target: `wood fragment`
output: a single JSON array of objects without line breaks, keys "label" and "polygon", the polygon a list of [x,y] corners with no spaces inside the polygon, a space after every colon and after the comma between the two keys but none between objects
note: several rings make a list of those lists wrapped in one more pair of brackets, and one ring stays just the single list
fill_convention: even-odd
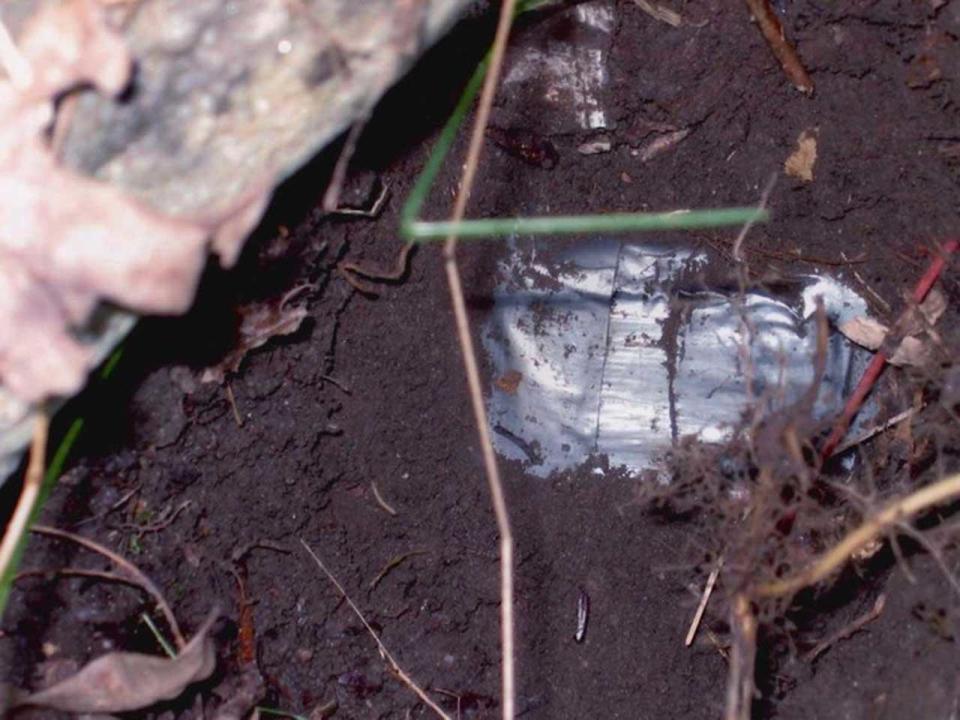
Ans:
[{"label": "wood fragment", "polygon": [[231,384],[228,381],[225,385],[225,393],[234,418],[235,423],[238,428],[243,428],[243,419],[239,411]]},{"label": "wood fragment", "polygon": [[723,566],[724,560],[722,555],[718,560],[715,566],[709,575],[701,598],[685,639],[684,644],[688,647],[692,644],[697,632],[716,583]]},{"label": "wood fragment", "polygon": [[786,38],[781,24],[769,0],[746,0],[747,5],[751,12],[773,53],[780,63],[784,71],[797,90],[810,96],[814,90],[814,84],[803,66],[795,49]]},{"label": "wood fragment", "polygon": [[746,595],[739,593],[733,599],[730,615],[733,640],[730,652],[726,703],[724,720],[750,720],[755,688],[754,680],[756,651],[757,623],[750,601]]}]

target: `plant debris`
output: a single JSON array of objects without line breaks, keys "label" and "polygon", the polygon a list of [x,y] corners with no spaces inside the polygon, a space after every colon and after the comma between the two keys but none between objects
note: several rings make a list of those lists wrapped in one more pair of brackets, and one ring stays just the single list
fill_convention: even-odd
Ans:
[{"label": "plant debris", "polygon": [[[945,296],[938,290],[933,289],[921,304],[908,309],[898,324],[902,337],[887,359],[891,365],[919,367],[928,363],[932,356],[932,345],[923,336],[929,336],[933,331],[934,326],[946,310],[947,304]],[[890,333],[890,328],[876,319],[859,316],[840,325],[839,329],[847,338],[861,346],[873,351],[879,350]]]},{"label": "plant debris", "polygon": [[178,313],[188,308],[210,247],[225,265],[233,264],[249,228],[259,217],[268,193],[257,189],[233,210],[218,218],[190,219],[167,217],[111,186],[74,173],[58,163],[46,136],[54,120],[54,102],[64,91],[89,82],[104,94],[117,95],[126,87],[133,62],[121,38],[105,25],[98,3],[83,1],[55,5],[37,14],[23,31],[18,47],[24,68],[0,86],[0,221],[4,229],[0,246],[0,381],[21,399],[33,402],[54,395],[69,395],[79,390],[95,358],[93,347],[77,338],[101,300],[149,313]]},{"label": "plant debris", "polygon": [[798,91],[811,96],[814,89],[814,84],[802,64],[796,51],[787,39],[782,26],[769,0],[746,0],[747,5],[754,19],[757,23],[772,52],[780,63],[785,73]]},{"label": "plant debris", "polygon": [[238,370],[247,354],[254,349],[262,346],[274,337],[289,335],[297,331],[308,314],[306,304],[290,306],[290,300],[313,286],[307,285],[300,285],[291,290],[278,300],[261,303],[254,303],[238,308],[241,319],[237,346],[232,350],[216,365],[205,370],[202,376],[202,381],[223,383],[227,375]]},{"label": "plant debris", "polygon": [[190,684],[207,679],[213,672],[216,661],[214,643],[207,635],[220,612],[214,609],[196,634],[178,655],[173,658],[126,652],[111,652],[92,661],[74,675],[48,688],[20,698],[14,698],[13,707],[34,706],[75,713],[117,713],[142,709],[160,701],[177,698]]},{"label": "plant debris", "polygon": [[799,136],[794,150],[784,163],[784,170],[787,175],[808,183],[814,179],[813,169],[817,159],[817,140],[816,131],[804,130]]}]

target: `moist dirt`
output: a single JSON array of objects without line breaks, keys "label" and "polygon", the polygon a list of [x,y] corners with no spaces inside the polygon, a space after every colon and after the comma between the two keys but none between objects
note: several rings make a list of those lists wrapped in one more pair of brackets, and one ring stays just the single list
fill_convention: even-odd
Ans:
[{"label": "moist dirt", "polygon": [[[404,669],[456,718],[499,716],[499,600],[497,539],[438,247],[419,247],[400,280],[349,282],[337,266],[347,261],[390,272],[400,251],[399,212],[438,132],[490,36],[492,18],[482,15],[463,22],[380,104],[362,138],[343,192],[343,203],[363,207],[384,186],[390,194],[378,217],[324,215],[319,204],[339,148],[334,148],[283,186],[236,272],[209,271],[194,309],[186,318],[146,320],[127,342],[117,371],[64,410],[64,418],[84,417],[83,439],[43,513],[43,522],[93,538],[131,559],[161,587],[184,629],[191,632],[217,604],[225,617],[215,629],[221,662],[214,678],[147,716],[196,717],[219,696],[235,695],[243,666],[255,665],[262,677],[259,706],[305,715],[336,701],[336,718],[405,718],[431,715],[386,667],[372,640],[300,544],[307,541],[344,586]],[[679,2],[683,23],[678,29],[653,19],[632,2],[582,4],[610,8],[612,21],[601,36],[583,32],[576,7],[519,21],[505,77],[527,51],[581,43],[605,53],[606,82],[595,91],[605,116],[603,129],[579,129],[533,78],[501,88],[470,211],[475,216],[622,211],[753,204],[772,173],[781,175],[768,201],[775,220],[750,232],[745,246],[752,282],[772,286],[802,273],[838,273],[865,294],[880,318],[892,319],[938,244],[956,229],[960,161],[960,5],[955,0],[852,3],[786,2],[783,23],[817,86],[811,98],[791,88],[742,3]],[[644,479],[595,474],[593,466],[543,479],[528,477],[519,462],[503,466],[516,542],[518,709],[523,718],[715,718],[722,715],[727,671],[723,587],[692,648],[683,643],[715,547],[694,514],[659,513],[642,500]],[[907,544],[908,574],[886,550],[843,574],[832,591],[815,595],[761,632],[755,718],[934,718],[957,712],[956,595],[932,557]],[[49,575],[20,580],[4,620],[0,648],[6,682],[33,688],[109,649],[160,650],[140,618],[150,602],[130,586]],[[276,301],[297,285],[306,285],[290,302],[309,308],[300,329],[251,352],[224,385],[201,382],[203,371],[236,348],[239,308]],[[879,482],[912,483],[957,468],[951,427],[924,425],[922,414],[913,425],[930,452],[900,452],[882,437],[862,451]],[[460,255],[475,329],[490,311],[493,268],[503,249],[495,242],[464,243]],[[24,560],[25,569],[98,568],[102,562],[74,546],[34,536]],[[816,134],[819,152],[810,183],[783,175],[783,165],[803,131]],[[732,278],[732,229],[686,236],[711,255],[713,274]],[[449,213],[465,142],[461,137],[426,207],[430,218]],[[807,652],[869,610],[881,592],[887,601],[879,618],[810,659]],[[945,344],[957,335],[955,273],[949,267],[941,287],[950,304],[941,328]],[[905,371],[889,370],[885,398],[911,397]],[[574,639],[578,597],[587,594],[591,610],[583,642]]]}]

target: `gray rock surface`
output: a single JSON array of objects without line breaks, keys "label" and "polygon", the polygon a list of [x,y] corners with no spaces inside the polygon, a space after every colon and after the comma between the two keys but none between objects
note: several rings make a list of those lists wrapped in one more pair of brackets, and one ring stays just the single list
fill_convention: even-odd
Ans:
[{"label": "gray rock surface", "polygon": [[[211,217],[234,205],[252,186],[275,187],[349,126],[368,115],[387,89],[473,4],[475,0],[125,0],[103,1],[111,24],[121,30],[137,65],[130,89],[119,101],[90,91],[77,95],[62,148],[62,160],[71,168],[118,186],[164,214],[197,218]],[[30,436],[36,409],[0,387],[0,483],[16,466]],[[99,358],[105,358],[135,323],[135,316],[118,308],[103,308],[90,339]],[[25,23],[42,7],[60,0],[9,0],[0,7],[0,16],[14,40]]]}]

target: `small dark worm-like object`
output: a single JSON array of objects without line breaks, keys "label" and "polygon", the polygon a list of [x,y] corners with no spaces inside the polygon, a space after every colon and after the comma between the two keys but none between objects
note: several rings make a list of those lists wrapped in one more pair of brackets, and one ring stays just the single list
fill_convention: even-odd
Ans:
[{"label": "small dark worm-like object", "polygon": [[585,639],[590,607],[590,600],[585,590],[580,587],[577,604],[577,620],[574,638],[577,643],[582,643]]}]

